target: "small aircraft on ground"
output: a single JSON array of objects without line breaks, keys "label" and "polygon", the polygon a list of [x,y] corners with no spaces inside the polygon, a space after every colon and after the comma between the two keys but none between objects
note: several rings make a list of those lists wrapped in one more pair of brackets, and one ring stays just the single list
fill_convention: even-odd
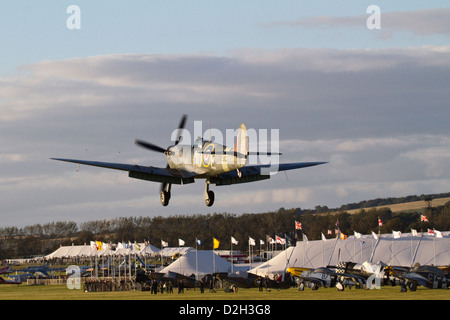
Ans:
[{"label": "small aircraft on ground", "polygon": [[18,280],[11,280],[5,279],[1,277],[0,278],[0,284],[22,284],[22,281]]},{"label": "small aircraft on ground", "polygon": [[244,274],[238,273],[216,273],[216,278],[230,284],[233,284],[241,288],[253,288],[260,287],[258,288],[279,289],[287,289],[293,286],[293,281],[290,273],[284,273],[273,279],[271,279],[268,277],[260,276],[250,273],[245,272]]},{"label": "small aircraft on ground", "polygon": [[11,271],[11,266],[7,265],[4,267],[0,268],[0,274],[9,274]]},{"label": "small aircraft on ground", "polygon": [[[136,139],[135,143],[146,149],[164,154],[168,160],[165,168],[127,164],[57,158],[50,159],[117,170],[128,171],[129,177],[132,178],[161,183],[160,198],[162,206],[167,206],[171,197],[171,184],[185,184],[194,183],[196,179],[205,179],[204,199],[207,206],[212,206],[215,198],[214,192],[208,189],[211,183],[217,186],[258,181],[270,178],[270,170],[283,171],[319,165],[327,162],[308,162],[277,164],[274,169],[271,165],[247,165],[247,156],[261,153],[248,151],[248,138],[246,126],[242,123],[237,131],[234,148],[225,146],[215,142],[206,140],[200,137],[191,145],[180,144],[187,117],[184,114],[178,127],[178,132],[175,144],[165,149],[148,142]],[[270,151],[264,154],[271,155]]]},{"label": "small aircraft on ground", "polygon": [[450,279],[446,273],[442,270],[437,267],[428,265],[420,266],[421,265],[416,265],[411,268],[407,269],[408,268],[394,267],[392,270],[392,275],[397,278],[401,280],[401,291],[406,292],[408,288],[411,291],[416,291],[418,286],[421,286],[432,289],[448,289],[450,286]]},{"label": "small aircraft on ground", "polygon": [[312,269],[304,271],[303,268],[288,268],[287,271],[293,275],[299,278],[298,287],[298,291],[303,291],[305,286],[305,285],[314,290],[318,290],[320,286],[326,288],[329,287],[336,287],[339,291],[343,291],[345,287],[352,287],[361,288],[366,284],[365,278],[352,274],[342,273],[334,271],[329,268],[325,267],[319,267],[321,268]]}]

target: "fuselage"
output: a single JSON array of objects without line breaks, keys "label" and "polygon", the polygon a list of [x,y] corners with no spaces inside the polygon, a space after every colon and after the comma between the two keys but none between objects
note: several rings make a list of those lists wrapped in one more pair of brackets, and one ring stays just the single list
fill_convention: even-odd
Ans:
[{"label": "fuselage", "polygon": [[242,168],[246,163],[247,159],[246,155],[235,152],[234,148],[229,148],[211,141],[206,141],[202,139],[197,139],[193,145],[177,145],[169,147],[166,153],[167,160],[170,168],[173,169],[182,170],[190,172],[195,172],[199,178],[217,176],[224,173]]}]

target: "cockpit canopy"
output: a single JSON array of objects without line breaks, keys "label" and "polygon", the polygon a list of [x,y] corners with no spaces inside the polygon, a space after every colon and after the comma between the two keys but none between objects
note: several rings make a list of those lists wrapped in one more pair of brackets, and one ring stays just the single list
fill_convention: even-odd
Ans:
[{"label": "cockpit canopy", "polygon": [[192,146],[195,149],[199,149],[203,147],[204,140],[200,137],[198,137],[195,141]]}]

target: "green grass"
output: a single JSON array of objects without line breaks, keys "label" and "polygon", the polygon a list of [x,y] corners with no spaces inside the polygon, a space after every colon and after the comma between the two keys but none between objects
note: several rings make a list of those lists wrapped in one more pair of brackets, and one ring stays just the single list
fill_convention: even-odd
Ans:
[{"label": "green grass", "polygon": [[347,287],[344,292],[339,292],[334,288],[321,288],[315,292],[306,288],[303,292],[299,292],[296,288],[292,288],[283,290],[272,290],[269,292],[259,292],[258,289],[241,289],[236,293],[227,293],[222,290],[218,290],[217,293],[209,293],[207,289],[202,295],[199,290],[185,289],[185,294],[178,294],[175,287],[175,293],[171,294],[161,294],[153,295],[148,292],[135,291],[99,292],[84,292],[81,290],[70,290],[64,285],[43,286],[13,285],[0,285],[0,300],[115,300],[225,300],[229,301],[238,300],[450,300],[450,290],[442,289],[437,289],[433,290],[419,287],[416,292],[410,292],[400,293],[400,286],[392,287],[383,287],[378,290],[348,289]]}]

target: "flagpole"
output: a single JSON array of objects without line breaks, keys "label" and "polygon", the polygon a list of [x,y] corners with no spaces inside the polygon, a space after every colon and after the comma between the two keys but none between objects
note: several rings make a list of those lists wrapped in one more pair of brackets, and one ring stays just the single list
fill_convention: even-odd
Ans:
[{"label": "flagpole", "polygon": [[231,261],[230,259],[231,265],[231,273],[233,273],[233,248],[232,250],[233,242],[233,238],[231,238],[231,247],[230,251]]},{"label": "flagpole", "polygon": [[196,279],[199,280],[198,277],[198,240],[196,237],[195,241],[196,245]]},{"label": "flagpole", "polygon": [[213,240],[213,275],[215,272],[215,248],[214,237]]},{"label": "flagpole", "polygon": [[322,267],[326,267],[324,265],[324,236],[322,232]]}]

